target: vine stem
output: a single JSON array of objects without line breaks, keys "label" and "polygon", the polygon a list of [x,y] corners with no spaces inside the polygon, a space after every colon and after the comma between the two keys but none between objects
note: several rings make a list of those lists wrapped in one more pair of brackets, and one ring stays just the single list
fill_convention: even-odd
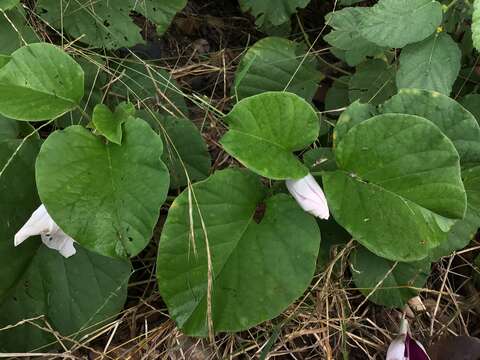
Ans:
[{"label": "vine stem", "polygon": [[444,5],[443,7],[443,11],[444,13],[449,12],[447,11],[459,1],[457,0],[452,0],[448,5]]}]

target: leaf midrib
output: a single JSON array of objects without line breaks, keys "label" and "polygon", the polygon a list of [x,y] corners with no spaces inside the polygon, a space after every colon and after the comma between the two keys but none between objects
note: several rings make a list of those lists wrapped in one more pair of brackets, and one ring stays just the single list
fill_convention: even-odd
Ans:
[{"label": "leaf midrib", "polygon": [[[227,257],[217,272],[213,276],[212,281],[212,285],[216,281],[222,272],[223,269],[229,261],[236,249],[237,249],[238,245],[243,238],[250,225],[252,222],[255,212],[255,208],[252,213],[248,219],[246,224],[244,228],[239,235],[234,247],[232,247],[232,250]],[[207,288],[201,296],[201,297],[195,306],[190,313],[187,319],[184,323],[185,323],[191,319],[193,314],[196,313],[199,308],[203,303],[208,292],[208,277],[207,279]],[[211,289],[213,290],[214,285]],[[206,310],[208,311],[208,307]],[[213,317],[213,312],[212,315]],[[215,328],[215,323],[214,326]]]}]

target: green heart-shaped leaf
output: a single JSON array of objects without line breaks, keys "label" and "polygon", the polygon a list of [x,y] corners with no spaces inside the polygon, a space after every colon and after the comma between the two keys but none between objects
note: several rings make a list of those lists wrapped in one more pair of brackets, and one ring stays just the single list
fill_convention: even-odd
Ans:
[{"label": "green heart-shaped leaf", "polygon": [[69,235],[87,248],[104,255],[122,257],[127,255],[133,256],[139,253],[149,242],[155,225],[158,219],[160,208],[166,198],[169,182],[168,172],[161,159],[163,145],[161,140],[144,120],[131,118],[125,122],[122,145],[107,143],[100,137],[95,136],[81,126],[72,126],[62,131],[57,131],[50,135],[43,145],[36,162],[36,176],[39,195],[55,222]]},{"label": "green heart-shaped leaf", "polygon": [[221,138],[220,142],[226,151],[251,170],[263,176],[274,179],[300,178],[306,176],[309,169],[301,163],[292,152],[302,150],[317,139],[319,131],[319,120],[313,108],[306,101],[294,94],[282,92],[267,92],[244,99],[237,103],[225,119],[229,126],[229,131]]},{"label": "green heart-shaped leaf", "polygon": [[382,114],[369,119],[355,126],[341,138],[335,150],[336,161],[340,170],[324,175],[323,182],[330,208],[336,220],[351,233],[354,238],[377,255],[391,260],[406,261],[413,261],[425,258],[430,249],[437,246],[446,239],[446,235],[457,219],[463,219],[466,207],[466,196],[460,173],[459,156],[452,142],[431,122],[418,116],[403,114]]},{"label": "green heart-shaped leaf", "polygon": [[[314,218],[302,211],[293,199],[283,194],[276,195],[265,200],[263,206],[259,206],[265,198],[265,189],[261,184],[258,177],[247,171],[228,169],[217,172],[206,180],[193,185],[190,190],[186,189],[172,204],[159,245],[157,264],[157,273],[159,289],[172,317],[186,334],[194,336],[206,336],[208,332],[207,320],[208,272],[206,245],[208,241],[212,264],[211,315],[214,331],[241,331],[276,316],[304,292],[313,275],[320,244],[320,233]],[[259,221],[257,207],[265,209],[265,215]]]}]

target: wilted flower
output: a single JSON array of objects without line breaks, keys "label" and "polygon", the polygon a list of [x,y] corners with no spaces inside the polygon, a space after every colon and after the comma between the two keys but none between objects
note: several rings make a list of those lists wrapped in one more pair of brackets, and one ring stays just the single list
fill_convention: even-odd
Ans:
[{"label": "wilted flower", "polygon": [[430,360],[430,358],[421,344],[410,336],[409,331],[408,321],[403,317],[400,326],[400,332],[398,336],[393,340],[388,349],[387,353],[386,360]]},{"label": "wilted flower", "polygon": [[59,251],[61,255],[67,258],[75,254],[76,250],[73,244],[74,240],[62,231],[57,224],[56,224],[48,213],[43,203],[39,208],[36,209],[28,220],[16,234],[14,238],[14,245],[18,246],[28,238],[35,235],[40,235],[43,243],[51,249]]},{"label": "wilted flower", "polygon": [[308,174],[307,176],[297,180],[286,180],[286,185],[289,191],[301,207],[304,210],[321,219],[329,219],[329,211],[327,201],[321,188],[312,175]]}]

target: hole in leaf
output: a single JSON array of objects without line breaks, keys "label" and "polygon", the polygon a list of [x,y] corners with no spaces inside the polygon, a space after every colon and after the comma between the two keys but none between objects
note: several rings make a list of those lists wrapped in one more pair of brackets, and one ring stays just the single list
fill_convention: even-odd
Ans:
[{"label": "hole in leaf", "polygon": [[254,220],[257,224],[261,223],[262,220],[264,216],[266,209],[266,204],[262,202],[262,203],[257,204],[253,218]]}]

